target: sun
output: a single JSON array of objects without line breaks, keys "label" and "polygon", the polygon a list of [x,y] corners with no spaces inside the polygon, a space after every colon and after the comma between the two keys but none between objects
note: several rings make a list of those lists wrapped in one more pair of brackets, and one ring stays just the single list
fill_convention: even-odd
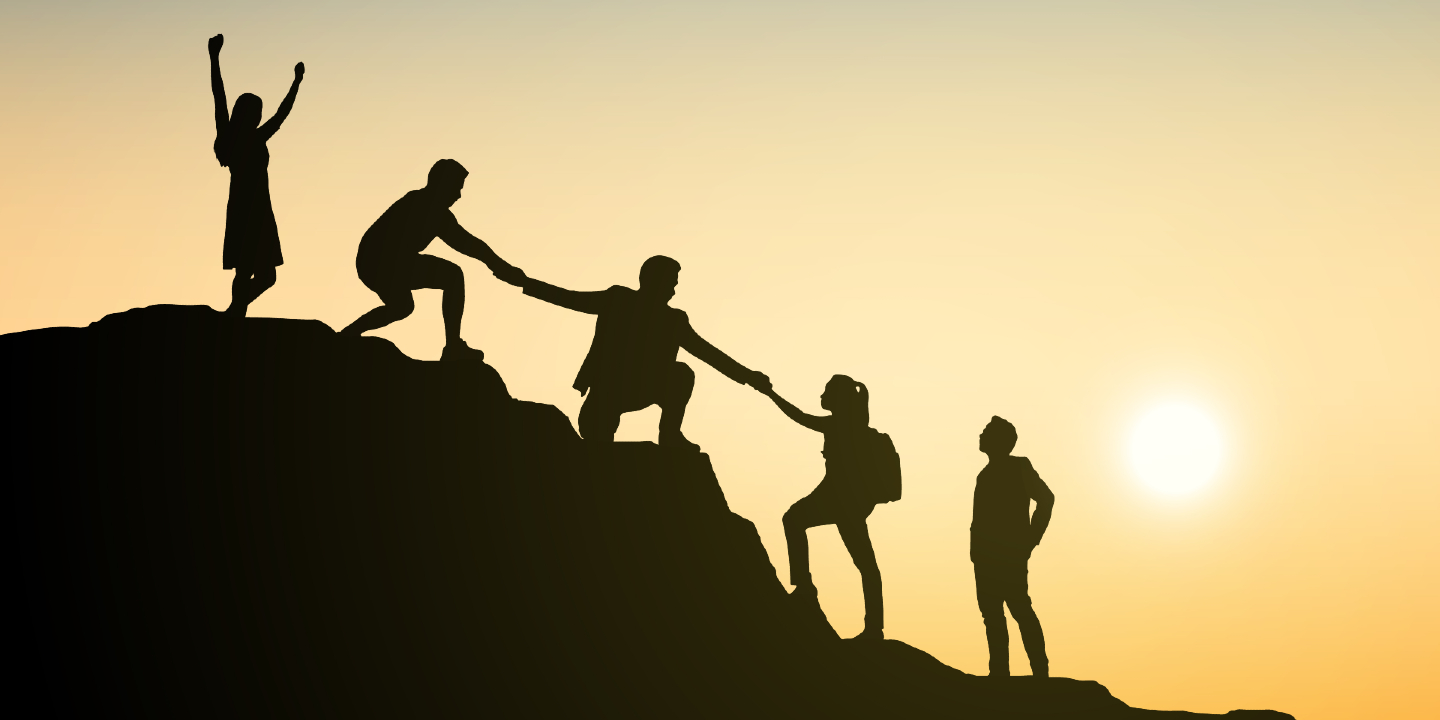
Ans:
[{"label": "sun", "polygon": [[1157,407],[1141,418],[1131,437],[1130,456],[1132,465],[1142,481],[1152,489],[1168,494],[1189,494],[1204,486],[1214,477],[1221,461],[1221,439],[1218,429],[1207,415],[1190,405],[1175,403]]}]

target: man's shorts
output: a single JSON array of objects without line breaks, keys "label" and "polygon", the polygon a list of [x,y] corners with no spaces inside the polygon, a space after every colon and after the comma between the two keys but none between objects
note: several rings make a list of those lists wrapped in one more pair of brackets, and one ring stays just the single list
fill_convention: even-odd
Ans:
[{"label": "man's shorts", "polygon": [[411,290],[426,288],[443,288],[459,267],[453,263],[438,257],[422,254],[387,258],[357,258],[357,272],[362,282],[384,300],[391,297],[403,296],[408,298]]}]

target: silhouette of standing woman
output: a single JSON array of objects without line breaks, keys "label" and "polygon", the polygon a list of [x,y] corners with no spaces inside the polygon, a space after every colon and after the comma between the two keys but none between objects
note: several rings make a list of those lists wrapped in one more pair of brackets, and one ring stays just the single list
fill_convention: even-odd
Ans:
[{"label": "silhouette of standing woman", "polygon": [[883,639],[883,601],[881,577],[866,523],[877,502],[867,474],[874,465],[871,453],[882,436],[869,427],[868,391],[864,385],[845,375],[835,375],[827,384],[821,398],[821,407],[832,412],[828,417],[805,414],[768,387],[761,389],[786,415],[800,425],[824,434],[825,477],[812,493],[794,504],[783,517],[794,597],[813,602],[818,592],[810,575],[807,529],[834,523],[861,575],[865,609],[865,629],[856,639]]},{"label": "silhouette of standing woman", "polygon": [[292,86],[273,117],[261,126],[262,102],[258,96],[246,92],[237,98],[232,112],[228,112],[219,59],[224,35],[216,35],[208,41],[217,136],[213,148],[220,165],[229,168],[231,176],[227,209],[223,260],[225,269],[235,269],[229,314],[244,316],[250,304],[276,282],[276,267],[284,263],[268,186],[269,153],[266,143],[278,130],[291,111],[304,73],[304,63],[296,63]]}]

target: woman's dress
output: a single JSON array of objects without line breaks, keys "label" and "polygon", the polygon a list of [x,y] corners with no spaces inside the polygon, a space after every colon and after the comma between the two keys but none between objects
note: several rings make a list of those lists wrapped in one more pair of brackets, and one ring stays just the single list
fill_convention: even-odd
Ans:
[{"label": "woman's dress", "polygon": [[227,209],[223,259],[225,269],[256,269],[274,267],[283,264],[277,226],[268,189],[268,171],[269,153],[264,141],[257,131],[248,138],[228,138],[227,159],[231,177]]}]

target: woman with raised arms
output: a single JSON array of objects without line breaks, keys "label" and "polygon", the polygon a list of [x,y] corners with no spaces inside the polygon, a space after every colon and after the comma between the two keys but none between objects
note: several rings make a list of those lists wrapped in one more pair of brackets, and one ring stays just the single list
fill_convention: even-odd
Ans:
[{"label": "woman with raised arms", "polygon": [[226,219],[223,260],[225,269],[235,271],[228,314],[244,317],[249,305],[276,282],[276,267],[284,263],[268,186],[269,153],[266,143],[278,131],[293,107],[304,72],[304,63],[297,63],[294,69],[294,79],[289,91],[273,117],[261,125],[262,101],[258,96],[246,92],[236,98],[233,110],[227,110],[226,97],[219,64],[219,54],[224,40],[222,35],[215,35],[208,42],[215,109],[216,137],[213,150],[220,165],[229,169],[231,174]]}]

